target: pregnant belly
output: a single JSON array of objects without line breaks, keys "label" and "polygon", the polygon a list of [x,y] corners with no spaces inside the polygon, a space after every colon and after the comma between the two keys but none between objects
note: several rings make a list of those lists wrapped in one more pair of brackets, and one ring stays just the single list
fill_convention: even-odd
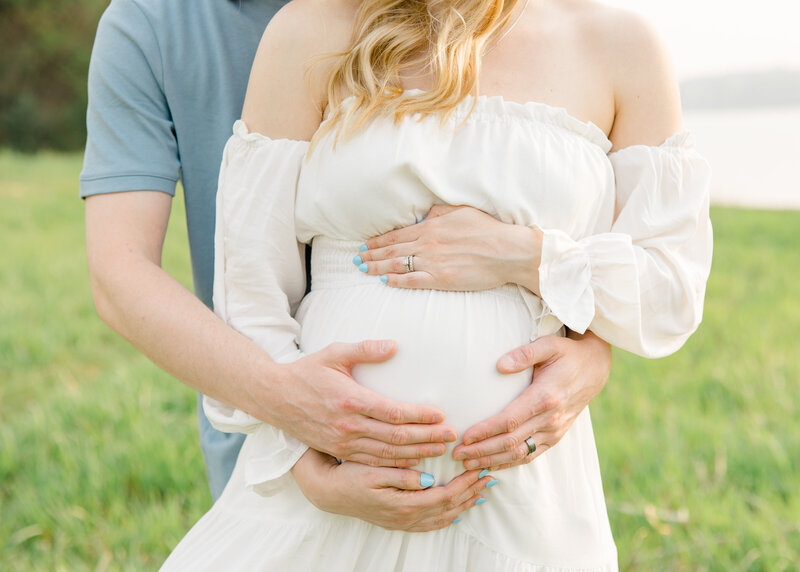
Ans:
[{"label": "pregnant belly", "polygon": [[[530,340],[536,326],[516,287],[507,286],[485,292],[451,292],[393,289],[345,264],[332,274],[327,263],[321,264],[316,251],[312,268],[314,289],[304,300],[297,316],[302,326],[301,347],[305,353],[314,352],[335,341],[354,342],[366,339],[391,339],[397,342],[398,350],[392,358],[383,363],[357,365],[353,371],[354,378],[362,385],[380,394],[399,401],[436,406],[445,412],[447,424],[452,425],[461,435],[474,424],[500,412],[530,384],[531,370],[511,375],[499,374],[495,363],[502,354]],[[451,456],[452,445],[444,457],[424,461],[418,469],[433,473],[441,485],[464,470]]]}]

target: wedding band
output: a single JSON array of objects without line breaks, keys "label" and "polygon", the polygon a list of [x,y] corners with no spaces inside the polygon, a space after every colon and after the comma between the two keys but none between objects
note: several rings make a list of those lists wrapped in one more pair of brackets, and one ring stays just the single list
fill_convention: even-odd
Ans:
[{"label": "wedding band", "polygon": [[414,262],[413,264],[414,255],[408,255],[405,259],[404,265],[407,271],[410,272],[414,272]]},{"label": "wedding band", "polygon": [[528,456],[536,451],[536,445],[534,441],[532,436],[530,436],[524,441],[528,448]]}]

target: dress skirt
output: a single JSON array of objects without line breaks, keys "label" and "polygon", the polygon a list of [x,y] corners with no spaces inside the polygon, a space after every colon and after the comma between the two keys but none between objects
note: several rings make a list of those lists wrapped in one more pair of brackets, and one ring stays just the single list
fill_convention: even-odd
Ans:
[{"label": "dress skirt", "polygon": [[[223,495],[181,542],[164,565],[164,570],[249,570],[373,572],[392,571],[514,571],[617,570],[616,551],[609,526],[589,410],[584,410],[558,445],[529,464],[492,473],[500,483],[481,493],[488,501],[465,512],[460,522],[441,530],[423,533],[392,532],[356,519],[322,512],[305,498],[288,472],[265,497],[245,486],[243,462],[239,462]],[[296,317],[302,326],[301,349],[308,354],[337,341],[351,342],[366,339],[390,339],[398,341],[398,352],[385,363],[357,365],[352,372],[357,382],[391,399],[435,406],[445,411],[446,421],[461,434],[476,423],[500,412],[530,384],[531,370],[508,376],[497,372],[495,363],[501,355],[537,336],[537,316],[518,287],[510,285],[482,292],[453,292],[395,289],[383,284],[378,277],[363,274],[351,263],[359,244],[317,237],[312,248],[312,290],[303,300]],[[464,471],[451,457],[452,445],[444,456],[424,460],[415,469],[432,474],[440,486]],[[248,437],[239,460],[257,443]]]}]

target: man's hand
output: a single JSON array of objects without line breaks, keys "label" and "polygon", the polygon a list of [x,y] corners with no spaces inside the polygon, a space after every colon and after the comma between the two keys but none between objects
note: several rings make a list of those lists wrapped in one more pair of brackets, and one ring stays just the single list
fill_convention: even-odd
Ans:
[{"label": "man's hand", "polygon": [[359,385],[350,375],[354,364],[382,362],[390,358],[396,352],[396,342],[385,341],[366,341],[355,344],[336,343],[284,367],[276,379],[281,386],[270,388],[271,405],[265,412],[270,423],[293,435],[313,449],[327,453],[341,459],[374,466],[396,466],[409,467],[418,464],[420,458],[440,456],[446,452],[446,443],[457,440],[457,432],[451,427],[441,424],[444,420],[444,412],[433,407],[397,402],[381,396]]},{"label": "man's hand", "polygon": [[448,526],[463,512],[474,506],[481,497],[479,493],[493,480],[488,474],[479,479],[479,471],[467,471],[444,486],[424,487],[420,482],[421,473],[410,469],[370,467],[358,463],[346,462],[339,464],[333,457],[309,449],[292,469],[296,482],[310,502],[323,511],[354,517],[387,529],[420,532],[435,530]]},{"label": "man's hand", "polygon": [[[488,468],[495,470],[528,463],[557,444],[586,406],[598,395],[605,385],[610,371],[611,357],[610,346],[591,332],[582,335],[570,333],[570,338],[546,336],[506,354],[498,360],[497,367],[501,373],[515,373],[534,366],[532,384],[501,413],[468,429],[463,436],[463,443],[454,449],[453,456],[456,460],[462,460],[466,469]],[[537,449],[529,455],[525,439],[532,436]]]}]

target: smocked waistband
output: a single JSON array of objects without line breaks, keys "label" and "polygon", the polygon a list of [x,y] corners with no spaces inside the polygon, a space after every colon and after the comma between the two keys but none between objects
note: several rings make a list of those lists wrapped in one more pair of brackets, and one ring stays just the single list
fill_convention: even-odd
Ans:
[{"label": "smocked waistband", "polygon": [[[360,241],[340,240],[322,236],[314,237],[311,252],[312,290],[333,288],[375,286],[387,288],[376,275],[369,275],[360,271],[352,259],[359,254]],[[562,325],[538,296],[534,295],[525,288],[512,284],[507,284],[490,290],[482,291],[484,293],[515,299],[521,302],[526,306],[531,318],[538,326],[538,336],[559,332],[563,335]]]}]

